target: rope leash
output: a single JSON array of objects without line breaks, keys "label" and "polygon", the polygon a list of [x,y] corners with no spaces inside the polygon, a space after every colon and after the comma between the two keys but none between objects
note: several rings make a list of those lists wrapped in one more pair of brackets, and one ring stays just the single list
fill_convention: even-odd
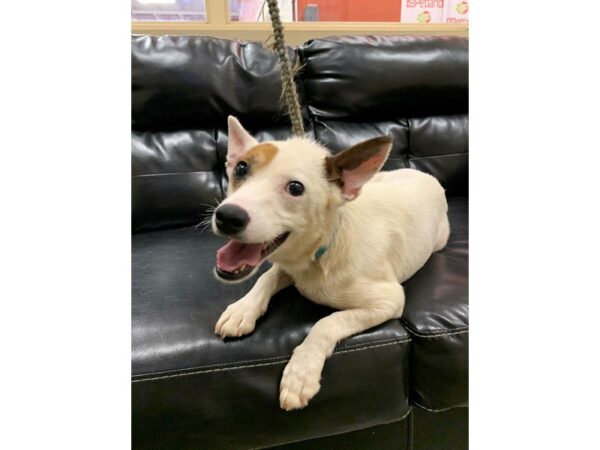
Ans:
[{"label": "rope leash", "polygon": [[279,9],[277,0],[267,0],[273,30],[274,44],[275,51],[279,58],[279,62],[281,71],[283,95],[292,124],[292,130],[295,135],[302,136],[304,133],[304,129],[300,105],[293,74],[287,54],[286,50],[282,23],[280,19]]}]

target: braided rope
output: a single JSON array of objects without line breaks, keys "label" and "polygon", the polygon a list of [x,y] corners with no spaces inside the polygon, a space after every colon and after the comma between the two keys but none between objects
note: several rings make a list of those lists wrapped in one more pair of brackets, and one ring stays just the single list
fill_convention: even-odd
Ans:
[{"label": "braided rope", "polygon": [[292,123],[293,134],[302,136],[304,133],[304,129],[300,106],[292,69],[291,69],[285,45],[282,22],[281,22],[277,0],[267,0],[270,15],[273,29],[274,45],[275,50],[279,58],[279,62],[281,70],[283,95],[287,106],[289,115]]}]

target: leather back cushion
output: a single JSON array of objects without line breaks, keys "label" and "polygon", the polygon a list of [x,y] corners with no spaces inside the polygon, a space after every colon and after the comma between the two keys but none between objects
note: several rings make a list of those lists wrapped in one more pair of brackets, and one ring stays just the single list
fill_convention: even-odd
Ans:
[{"label": "leather back cushion", "polygon": [[411,36],[345,36],[310,41],[299,50],[304,65],[303,78],[305,101],[314,125],[315,137],[335,152],[340,151],[363,140],[385,134],[392,135],[394,144],[391,156],[384,168],[388,170],[407,167],[411,167],[430,173],[440,180],[449,196],[468,194],[468,39],[456,37]]},{"label": "leather back cushion", "polygon": [[[280,104],[281,85],[277,58],[258,43],[248,43],[198,36],[134,36],[132,44],[132,194],[134,231],[195,225],[208,215],[208,207],[222,199],[227,183],[223,169],[227,144],[226,117],[234,114],[259,140],[282,139],[290,135],[290,124]],[[385,169],[412,167],[434,174],[445,187],[449,196],[468,194],[468,40],[456,37],[360,36],[317,39],[287,52],[293,63],[299,62],[303,67],[296,80],[304,115],[307,136],[317,139],[336,153],[362,140],[389,133],[394,139],[393,151]]]},{"label": "leather back cushion", "polygon": [[[206,128],[214,128],[222,125],[229,114],[237,115],[242,123],[261,124],[276,122],[288,123],[279,102],[281,87],[279,68],[276,55],[264,48],[261,42],[243,42],[200,36],[132,36],[132,121],[134,130],[172,130]],[[288,56],[295,65],[297,52],[289,47]]]},{"label": "leather back cushion", "polygon": [[214,205],[223,195],[220,170],[223,164],[219,164],[214,129],[198,129],[194,130],[162,131],[132,131],[132,219],[133,231],[138,231],[191,225],[200,222],[206,217],[208,205]]},{"label": "leather back cushion", "polygon": [[454,37],[411,36],[351,36],[312,40],[299,50],[306,66],[303,75],[309,112],[316,116],[333,119],[371,120],[398,117],[416,117],[465,113],[468,107],[468,66],[467,39]]}]

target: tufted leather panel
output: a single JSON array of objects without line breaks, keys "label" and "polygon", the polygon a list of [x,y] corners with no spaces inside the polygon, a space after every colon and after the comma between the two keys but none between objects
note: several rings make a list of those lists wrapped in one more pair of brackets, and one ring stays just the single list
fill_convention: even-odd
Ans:
[{"label": "tufted leather panel", "polygon": [[415,36],[345,36],[313,40],[301,47],[300,54],[305,68],[302,73],[306,102],[310,115],[331,119],[349,119],[369,122],[394,117],[424,117],[468,112],[468,39],[453,37]]},{"label": "tufted leather panel", "polygon": [[133,302],[132,319],[133,429],[135,448],[247,448],[312,438],[349,431],[401,419],[408,413],[408,361],[409,335],[400,323],[394,320],[341,342],[325,365],[321,391],[311,402],[311,407],[299,412],[287,413],[278,408],[278,387],[283,369],[293,350],[304,339],[314,322],[333,311],[303,299],[295,288],[288,288],[274,297],[264,317],[260,320],[254,333],[244,338],[224,341],[214,334],[214,324],[227,305],[247,292],[253,281],[234,286],[222,285],[211,276],[216,250],[224,241],[193,229],[177,229],[136,234],[133,238],[132,275]]},{"label": "tufted leather panel", "polygon": [[354,145],[362,141],[384,135],[392,136],[393,144],[390,156],[384,167],[384,170],[391,170],[408,167],[409,134],[408,123],[403,119],[373,122],[365,122],[326,120],[315,118],[314,122],[316,139],[323,144],[333,152],[337,153]]},{"label": "tufted leather panel", "polygon": [[183,130],[179,131],[132,132],[132,221],[133,231],[183,226],[187,226],[198,223],[206,216],[208,205],[213,205],[223,197],[221,169],[223,165],[219,163],[214,132],[203,130]]},{"label": "tufted leather panel", "polygon": [[447,196],[466,195],[468,190],[468,116],[462,115],[363,122],[330,120],[318,118],[314,118],[314,128],[316,139],[335,152],[343,150],[361,141],[383,135],[390,135],[393,139],[393,145],[390,157],[384,166],[384,170],[391,170],[408,167],[414,168],[431,174],[439,180],[446,190]]},{"label": "tufted leather panel", "polygon": [[438,116],[408,119],[409,129],[410,154],[409,159],[411,167],[431,174],[437,178],[445,188],[448,196],[460,195],[464,196],[468,194],[468,116],[464,114],[447,116]]},{"label": "tufted leather panel", "polygon": [[[134,130],[170,130],[204,128],[213,128],[224,123],[229,114],[235,114],[244,124],[277,123],[289,124],[279,101],[281,90],[280,74],[276,55],[266,50],[260,42],[242,42],[208,37],[188,36],[132,36],[132,121]],[[289,48],[288,55],[293,64],[298,56],[293,48]]]}]

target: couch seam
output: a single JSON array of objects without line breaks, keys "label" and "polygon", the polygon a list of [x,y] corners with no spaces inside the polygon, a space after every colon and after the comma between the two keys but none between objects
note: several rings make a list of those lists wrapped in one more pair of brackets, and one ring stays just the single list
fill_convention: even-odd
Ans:
[{"label": "couch seam", "polygon": [[437,158],[451,156],[465,155],[469,155],[469,152],[454,152],[456,153],[451,153],[439,154],[431,155],[413,156],[412,155],[411,160],[417,160],[431,158]]},{"label": "couch seam", "polygon": [[401,418],[389,421],[385,421],[381,423],[364,428],[360,428],[356,430],[349,431],[336,433],[330,433],[315,437],[311,438],[288,441],[271,445],[256,447],[249,448],[249,450],[259,450],[273,448],[289,444],[308,441],[328,437],[340,435],[352,432],[365,430],[376,426],[387,425],[403,421],[409,416],[412,411],[412,407],[413,406],[409,405],[408,410]]},{"label": "couch seam", "polygon": [[432,339],[440,337],[444,337],[449,336],[463,334],[468,334],[469,331],[467,327],[467,329],[441,333],[433,334],[421,334],[414,332],[413,334],[417,337],[425,339]]},{"label": "couch seam", "polygon": [[[281,361],[260,362],[261,361],[268,361],[268,359],[254,360],[259,362],[255,364],[243,364],[235,366],[225,367],[208,366],[213,368],[209,369],[203,368],[186,372],[149,377],[145,378],[133,379],[132,383],[147,381],[152,381],[162,379],[217,372],[224,371],[251,368],[260,367],[281,364],[286,362],[290,359],[292,355],[286,355],[272,359],[281,359]],[[352,348],[335,351],[332,356],[343,353],[347,353],[381,347],[411,342],[410,339],[402,340],[395,340],[373,345],[368,345],[357,348]]]},{"label": "couch seam", "polygon": [[308,66],[308,59],[305,54],[305,48],[306,42],[301,45],[297,47],[298,51],[298,56],[301,70],[299,71],[298,76],[302,84],[302,89],[304,98],[303,101],[306,112],[306,115],[311,128],[312,128],[312,136],[315,141],[319,142],[316,134],[315,119],[315,115],[311,111],[309,99],[310,99],[309,90],[307,84],[308,78],[305,74],[306,70]]},{"label": "couch seam", "polygon": [[469,329],[468,326],[456,328],[450,331],[442,330],[437,330],[430,333],[421,333],[417,331],[403,319],[401,319],[401,323],[405,326],[410,333],[420,338],[425,338],[425,339],[438,337],[445,336],[468,333]]},{"label": "couch seam", "polygon": [[214,128],[214,133],[213,137],[215,145],[216,169],[218,176],[218,182],[221,193],[221,198],[225,197],[224,189],[223,180],[225,176],[223,169],[225,162],[221,162],[219,157],[219,153],[218,140],[219,131],[217,127]]},{"label": "couch seam", "polygon": [[411,404],[412,403],[416,406],[424,410],[431,412],[443,412],[458,408],[468,408],[468,406],[453,406],[445,408],[434,409],[428,408],[424,406],[413,400],[411,400]]},{"label": "couch seam", "polygon": [[406,117],[405,117],[397,119],[399,124],[400,124],[400,120],[405,120],[406,122],[407,136],[406,153],[403,158],[404,162],[406,168],[410,168],[410,161],[412,153],[412,149],[411,126],[410,118]]},{"label": "couch seam", "polygon": [[199,170],[183,172],[175,172],[153,173],[133,175],[132,174],[132,178],[138,178],[155,176],[172,175],[183,175],[187,174],[204,173],[215,173],[215,169],[208,169],[206,170]]},{"label": "couch seam", "polygon": [[[408,418],[408,422],[407,443],[407,450],[413,450],[414,434],[414,414],[411,414],[410,414]],[[412,406],[411,408],[411,413],[412,413]]]}]

